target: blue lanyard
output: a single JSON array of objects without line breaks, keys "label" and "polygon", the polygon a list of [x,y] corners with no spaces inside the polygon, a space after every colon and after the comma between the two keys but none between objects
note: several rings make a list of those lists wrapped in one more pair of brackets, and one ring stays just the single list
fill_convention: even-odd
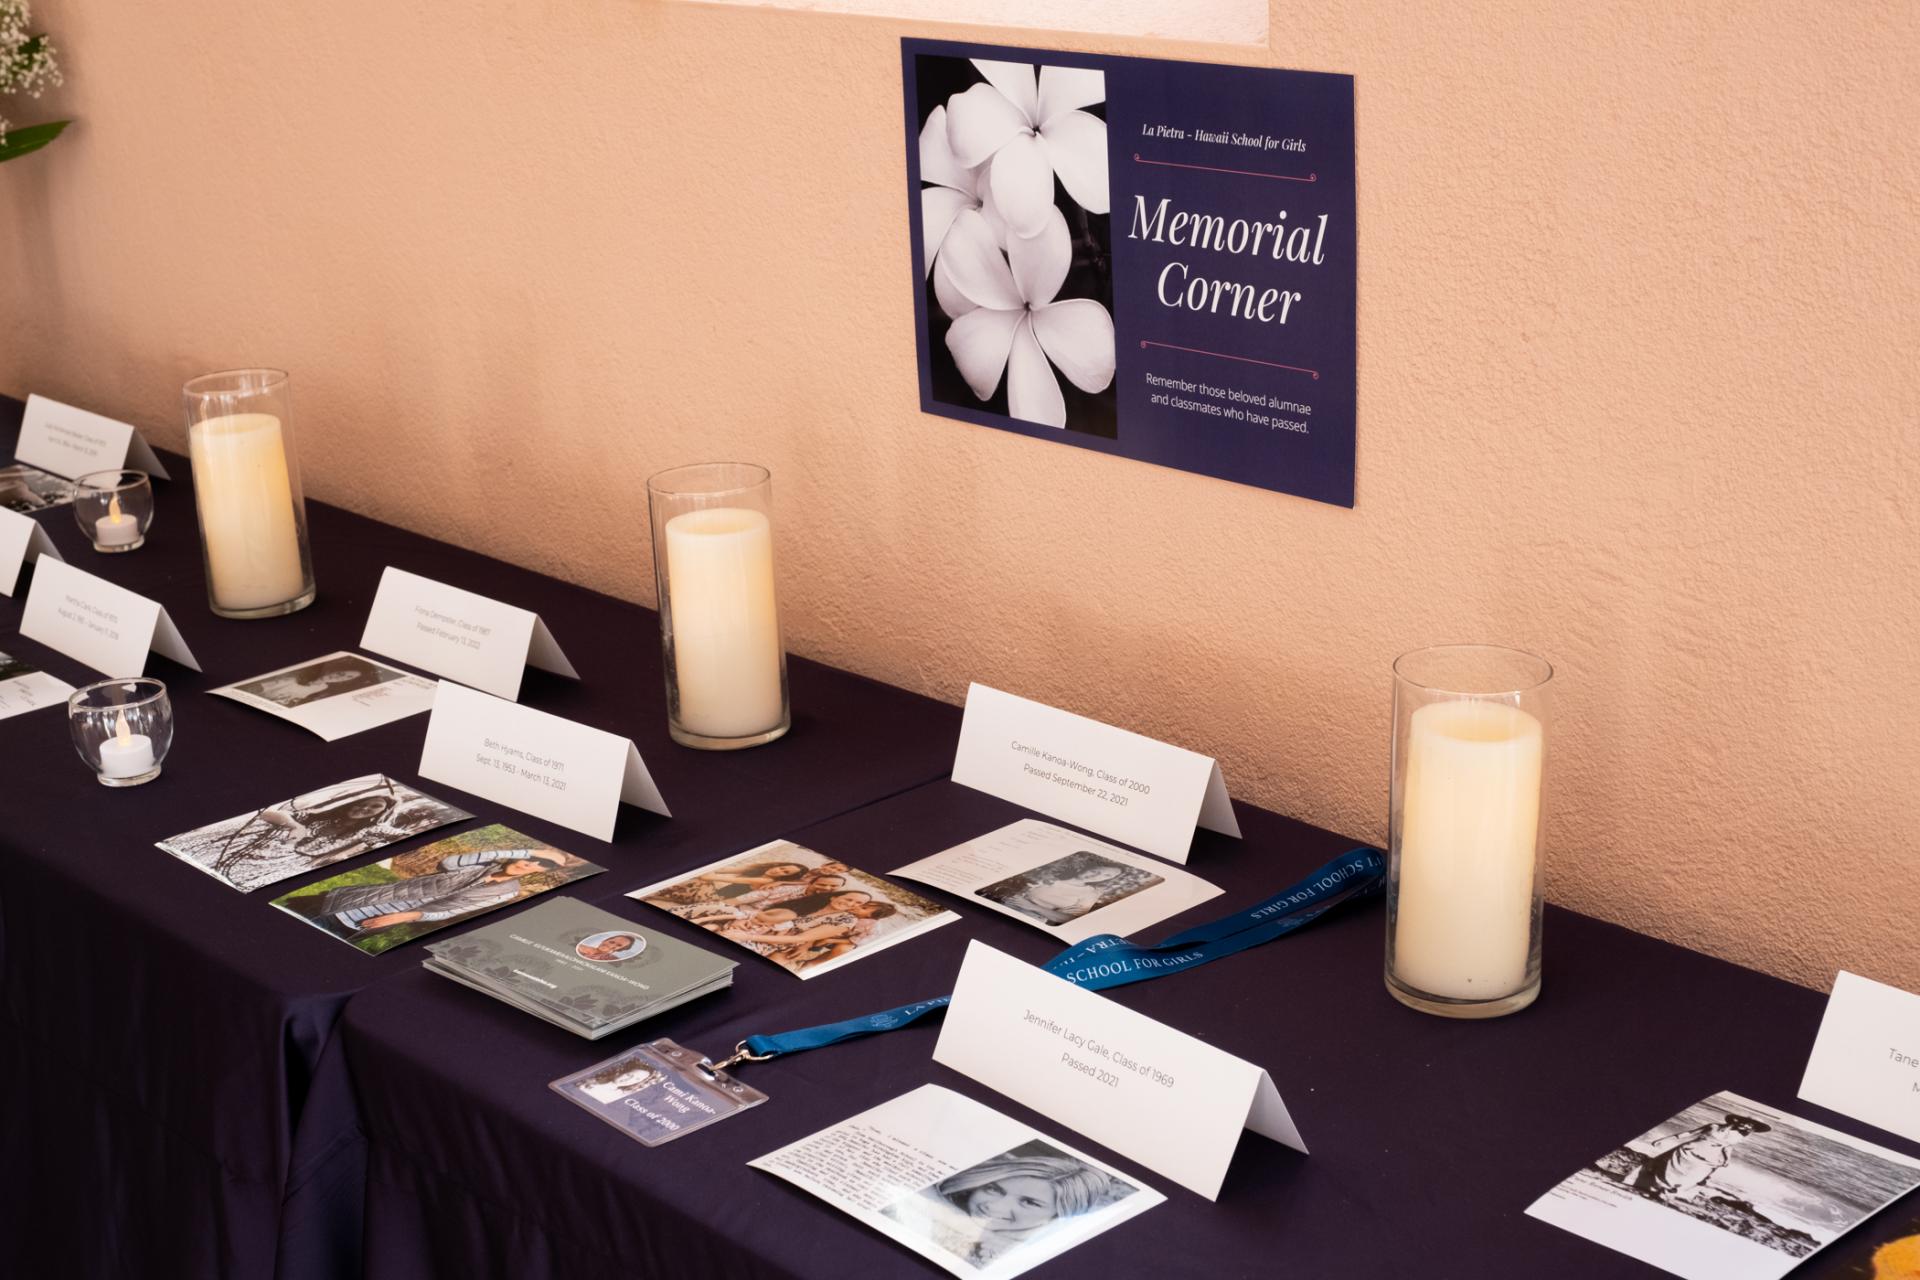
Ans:
[{"label": "blue lanyard", "polygon": [[[1343,902],[1369,894],[1384,883],[1386,864],[1382,851],[1364,845],[1339,856],[1292,886],[1250,908],[1175,935],[1153,945],[1137,945],[1109,933],[1090,938],[1054,956],[1043,968],[1084,989],[1099,990],[1163,977],[1253,948],[1302,928]],[[947,1006],[951,996],[942,996],[847,1020],[775,1034],[748,1036],[716,1070],[744,1061],[760,1061],[899,1029]]]}]

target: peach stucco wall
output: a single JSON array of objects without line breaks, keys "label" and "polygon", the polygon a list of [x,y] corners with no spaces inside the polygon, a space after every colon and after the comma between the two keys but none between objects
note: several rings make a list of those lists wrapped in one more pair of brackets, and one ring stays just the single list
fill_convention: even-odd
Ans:
[{"label": "peach stucco wall", "polygon": [[251,362],[293,370],[310,493],[640,601],[653,596],[639,480],[653,468],[717,456],[764,460],[777,476],[782,587],[792,649],[953,700],[976,678],[1217,754],[1237,795],[1357,836],[1384,837],[1389,661],[1402,649],[1455,638],[1503,641],[1548,654],[1560,670],[1549,894],[1558,901],[1817,986],[1841,966],[1919,988],[1920,824],[1920,372],[1914,308],[1920,277],[1920,5],[1889,3],[1276,3],[1268,50],[984,31],[1008,41],[1351,72],[1357,76],[1361,371],[1358,506],[1350,511],[919,415],[915,387],[897,39],[901,22],[627,0],[105,4],[40,0],[36,15],[67,47],[70,81],[54,103],[81,122],[40,156],[0,167],[0,391],[40,391],[135,421],[178,449],[177,387],[189,374]]}]

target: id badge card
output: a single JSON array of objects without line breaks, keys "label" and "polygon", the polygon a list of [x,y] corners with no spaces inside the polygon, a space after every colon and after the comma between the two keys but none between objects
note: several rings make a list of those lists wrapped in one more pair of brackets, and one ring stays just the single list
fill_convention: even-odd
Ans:
[{"label": "id badge card", "polygon": [[734,1079],[726,1071],[713,1069],[704,1056],[665,1038],[633,1048],[579,1072],[551,1082],[550,1089],[647,1146],[657,1146],[767,1101],[768,1095]]}]

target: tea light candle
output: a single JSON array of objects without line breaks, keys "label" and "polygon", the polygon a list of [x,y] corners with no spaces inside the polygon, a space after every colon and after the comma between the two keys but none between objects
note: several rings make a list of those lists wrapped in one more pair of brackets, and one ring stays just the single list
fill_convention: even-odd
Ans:
[{"label": "tea light candle", "polygon": [[670,610],[681,723],[688,731],[716,738],[745,737],[771,729],[782,720],[781,651],[774,584],[771,524],[765,513],[747,508],[718,507],[681,513],[665,523]]},{"label": "tea light candle", "polygon": [[105,777],[118,778],[132,777],[150,771],[155,766],[155,755],[148,735],[131,733],[124,711],[117,714],[114,737],[102,742],[100,746],[100,771]]},{"label": "tea light candle", "polygon": [[208,419],[194,425],[189,434],[189,446],[210,579],[210,592],[219,607],[236,610],[264,608],[298,597],[307,587],[280,418],[265,413],[244,413]]},{"label": "tea light candle", "polygon": [[1533,715],[1505,703],[1459,700],[1429,704],[1413,712],[1409,722],[1393,969],[1404,982],[1433,995],[1457,999],[1495,999],[1518,991],[1525,985],[1530,942],[1543,757],[1543,727]]},{"label": "tea light candle", "polygon": [[114,494],[110,499],[108,514],[94,521],[94,542],[100,546],[120,546],[140,539],[139,521],[125,515],[122,511],[118,495]]}]

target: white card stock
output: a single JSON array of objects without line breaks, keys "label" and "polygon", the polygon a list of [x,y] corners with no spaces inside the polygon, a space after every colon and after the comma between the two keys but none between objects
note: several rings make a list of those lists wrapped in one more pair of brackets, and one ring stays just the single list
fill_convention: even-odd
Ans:
[{"label": "white card stock", "polygon": [[73,686],[4,653],[0,653],[0,720],[43,707],[64,703],[73,690]]},{"label": "white card stock", "polygon": [[1222,775],[1214,759],[1087,718],[974,683],[969,690],[952,780],[1177,862],[1186,862],[1196,826],[1238,838],[1240,834]]},{"label": "white card stock", "polygon": [[1920,1141],[1920,996],[1842,970],[1837,977],[1797,1096],[1915,1141]]},{"label": "white card stock", "polygon": [[517,699],[525,665],[529,665],[570,678],[579,678],[542,619],[532,612],[390,566],[383,574],[360,643],[362,647],[506,699]]},{"label": "white card stock", "polygon": [[1267,1071],[974,940],[969,945],[934,1053],[934,1059],[1214,1200],[1245,1128],[1305,1153],[1306,1148]]},{"label": "white card stock", "polygon": [[198,671],[199,665],[165,608],[158,603],[56,559],[40,559],[24,606],[20,632],[113,678],[132,678],[143,674],[149,650]]},{"label": "white card stock", "polygon": [[31,563],[43,555],[57,560],[62,558],[50,537],[34,518],[0,507],[0,594],[11,596],[17,586],[19,573],[25,564]]},{"label": "white card stock", "polygon": [[632,740],[444,681],[436,689],[419,771],[421,775],[604,840],[612,840],[619,805],[624,802],[670,817],[669,811]]},{"label": "white card stock", "polygon": [[15,460],[69,479],[97,471],[130,467],[164,479],[171,479],[160,460],[132,425],[37,395],[29,395],[15,452]]}]

